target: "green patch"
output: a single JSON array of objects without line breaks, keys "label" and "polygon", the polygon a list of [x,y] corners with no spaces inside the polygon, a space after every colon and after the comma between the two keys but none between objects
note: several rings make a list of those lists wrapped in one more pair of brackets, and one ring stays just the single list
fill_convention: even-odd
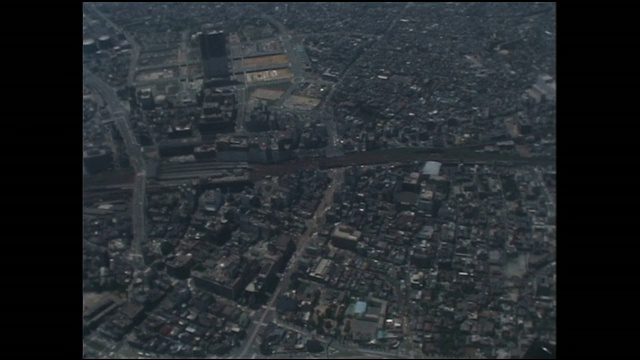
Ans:
[{"label": "green patch", "polygon": [[104,351],[108,348],[106,346],[99,342],[94,340],[89,340],[87,343],[88,346],[100,352]]},{"label": "green patch", "polygon": [[309,284],[305,282],[300,282],[300,284],[296,290],[297,293],[300,294],[304,294],[304,291],[308,288]]},{"label": "green patch", "polygon": [[349,316],[349,315],[352,316],[355,314],[355,303],[354,305],[353,303],[349,305],[346,311],[346,315]]}]

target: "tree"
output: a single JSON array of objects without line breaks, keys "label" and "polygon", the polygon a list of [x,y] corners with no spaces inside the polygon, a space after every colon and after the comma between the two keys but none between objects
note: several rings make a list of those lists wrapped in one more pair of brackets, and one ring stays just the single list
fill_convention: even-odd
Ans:
[{"label": "tree", "polygon": [[169,242],[165,241],[163,241],[160,246],[160,249],[163,256],[166,256],[170,254],[173,249],[173,245]]},{"label": "tree", "polygon": [[335,319],[336,312],[336,308],[335,305],[330,305],[325,312],[327,318],[331,319]]},{"label": "tree", "polygon": [[345,334],[346,334],[350,333],[351,329],[351,321],[349,320],[348,319],[345,325],[344,330]]},{"label": "tree", "polygon": [[329,330],[331,329],[332,325],[331,321],[327,320],[326,320],[324,324],[324,327],[328,329]]},{"label": "tree", "polygon": [[344,313],[345,311],[344,306],[341,306],[339,310],[338,308],[336,315],[336,319],[339,325],[342,325],[344,321]]},{"label": "tree", "polygon": [[326,317],[324,313],[322,314],[317,314],[318,323],[322,324],[326,318]]}]

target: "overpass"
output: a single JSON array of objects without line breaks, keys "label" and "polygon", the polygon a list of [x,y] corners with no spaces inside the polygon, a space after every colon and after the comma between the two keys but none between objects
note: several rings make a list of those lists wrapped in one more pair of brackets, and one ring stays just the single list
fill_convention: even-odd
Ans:
[{"label": "overpass", "polygon": [[100,93],[105,101],[109,106],[117,128],[121,135],[125,144],[126,151],[130,158],[136,174],[133,188],[132,221],[134,235],[134,239],[131,249],[139,267],[144,267],[142,260],[141,245],[145,240],[146,235],[145,224],[146,173],[146,165],[142,151],[142,147],[138,144],[128,118],[128,114],[116,94],[116,90],[111,87],[98,77],[90,72],[84,71],[84,78],[85,85]]}]

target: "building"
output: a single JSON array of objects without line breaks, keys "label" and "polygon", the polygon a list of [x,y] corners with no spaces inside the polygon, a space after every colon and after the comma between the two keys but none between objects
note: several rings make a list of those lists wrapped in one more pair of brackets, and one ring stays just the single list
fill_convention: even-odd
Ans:
[{"label": "building", "polygon": [[191,125],[186,125],[182,126],[174,125],[169,128],[168,133],[168,137],[172,139],[187,138],[189,138],[193,136],[192,128]]},{"label": "building", "polygon": [[442,164],[438,162],[432,161],[427,161],[422,169],[422,170],[421,174],[423,178],[427,178],[435,176],[439,176]]},{"label": "building", "polygon": [[507,150],[516,148],[515,147],[515,143],[513,140],[510,140],[506,141],[501,141],[496,143],[496,146],[500,149],[507,149]]},{"label": "building", "polygon": [[162,157],[185,156],[194,154],[194,150],[196,147],[201,145],[201,141],[195,138],[188,138],[184,139],[167,140],[163,141],[159,144],[159,148],[160,156]]},{"label": "building", "polygon": [[426,212],[427,214],[432,215],[434,208],[434,191],[428,188],[422,187],[419,197],[416,204],[419,209]]},{"label": "building", "polygon": [[396,211],[402,211],[411,210],[417,204],[419,197],[417,193],[412,191],[403,191],[396,194],[395,193]]},{"label": "building", "polygon": [[276,255],[274,259],[270,258],[264,259],[260,262],[260,269],[258,273],[254,279],[245,287],[245,291],[252,293],[261,293],[265,288],[271,287],[275,284],[277,269],[281,264],[282,255]]},{"label": "building", "polygon": [[282,296],[277,299],[276,305],[276,309],[278,313],[281,313],[294,312],[298,310],[298,303],[296,300],[289,297]]},{"label": "building", "polygon": [[146,110],[153,110],[155,106],[155,103],[153,93],[151,89],[148,88],[146,89],[141,90],[139,98],[142,108]]},{"label": "building", "polygon": [[153,92],[149,89],[143,89],[140,93],[140,105],[142,105],[142,108],[146,110],[152,110],[155,108],[156,104],[155,99],[153,96]]},{"label": "building", "polygon": [[332,81],[336,82],[337,80],[338,82],[338,75],[340,75],[336,73],[331,71],[331,69],[327,69],[327,70],[323,72],[322,77],[323,80]]},{"label": "building", "polygon": [[230,299],[235,299],[240,293],[243,288],[242,279],[240,278],[231,279],[224,277],[216,276],[215,272],[201,272],[197,271],[192,273],[192,276],[195,286],[203,290],[212,292]]},{"label": "building", "polygon": [[294,242],[292,237],[285,234],[281,234],[276,240],[269,244],[269,248],[273,251],[279,251],[283,256],[284,262],[286,263],[294,252],[296,248],[295,242]]},{"label": "building", "polygon": [[216,78],[229,78],[230,74],[226,46],[226,37],[223,31],[212,31],[210,32],[202,33],[200,36],[200,43],[201,55],[204,69],[205,77],[209,79]]},{"label": "building", "polygon": [[87,311],[83,315],[83,323],[84,327],[87,332],[94,329],[104,320],[106,316],[113,312],[115,309],[121,305],[120,301],[117,302],[111,299],[107,299],[100,302],[95,306]]},{"label": "building", "polygon": [[208,160],[215,159],[217,154],[216,149],[214,145],[201,145],[203,146],[199,146],[194,149],[194,155],[197,160]]},{"label": "building", "polygon": [[161,95],[157,95],[154,99],[155,106],[162,107],[166,105],[167,103],[167,99],[166,95],[165,95],[159,94]]},{"label": "building", "polygon": [[248,162],[248,155],[249,145],[247,137],[239,136],[228,136],[224,135],[222,136],[218,136],[216,140],[217,159],[221,161],[240,162]]},{"label": "building", "polygon": [[554,79],[550,75],[546,74],[539,77],[536,83],[532,88],[540,94],[541,94],[547,99],[551,101],[555,101],[556,91],[556,83]]},{"label": "building", "polygon": [[245,258],[255,262],[259,267],[259,271],[252,281],[246,286],[245,290],[250,293],[260,293],[266,288],[273,287],[277,278],[276,273],[285,265],[283,253],[274,248],[272,245],[263,242],[253,247],[245,254]]},{"label": "building", "polygon": [[235,119],[237,115],[236,102],[236,98],[232,92],[219,89],[208,89],[204,88],[198,96],[198,102],[202,107],[201,117],[198,120],[198,129],[204,134],[233,132],[235,125]]},{"label": "building", "polygon": [[224,203],[222,192],[218,189],[214,190],[210,190],[205,192],[201,195],[200,202],[201,206],[203,206],[205,212],[216,213]]},{"label": "building", "polygon": [[420,189],[420,174],[416,172],[408,175],[404,180],[402,184],[401,190],[404,191],[409,192],[413,192],[417,193]]},{"label": "building", "polygon": [[541,341],[534,341],[525,354],[522,358],[525,359],[556,359],[556,348],[555,344],[545,343]]},{"label": "building", "polygon": [[322,259],[315,268],[311,268],[309,272],[309,276],[314,280],[319,282],[324,283],[328,280],[329,276],[333,263],[333,261],[329,259]]},{"label": "building", "polygon": [[191,275],[196,286],[204,290],[232,299],[236,299],[241,293],[247,284],[260,270],[259,265],[253,261],[249,262],[244,261],[237,255],[232,255],[216,261],[215,267],[206,269],[203,271],[192,271]]},{"label": "building", "polygon": [[331,234],[332,244],[337,247],[344,249],[355,251],[358,244],[361,238],[362,233],[350,227],[341,225],[335,227]]},{"label": "building", "polygon": [[420,251],[412,250],[410,256],[410,258],[411,264],[421,269],[427,269],[431,267],[433,263],[433,261],[432,257],[425,253]]},{"label": "building", "polygon": [[190,253],[186,255],[179,255],[170,260],[166,262],[167,270],[168,274],[174,277],[181,279],[186,279],[189,277],[191,268],[194,264],[194,260]]},{"label": "building", "polygon": [[120,312],[126,319],[130,320],[134,324],[139,324],[144,317],[144,306],[132,303],[126,303],[120,311]]},{"label": "building", "polygon": [[364,301],[358,301],[355,305],[355,307],[354,312],[356,316],[363,316],[367,309],[367,303]]}]

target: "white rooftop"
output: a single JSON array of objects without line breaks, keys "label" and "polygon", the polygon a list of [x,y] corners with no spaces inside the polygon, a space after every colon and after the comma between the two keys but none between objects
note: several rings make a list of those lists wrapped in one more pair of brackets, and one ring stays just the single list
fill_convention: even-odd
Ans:
[{"label": "white rooftop", "polygon": [[442,164],[438,162],[431,161],[427,161],[422,170],[422,174],[425,175],[432,175],[436,176],[439,175],[439,172]]}]

